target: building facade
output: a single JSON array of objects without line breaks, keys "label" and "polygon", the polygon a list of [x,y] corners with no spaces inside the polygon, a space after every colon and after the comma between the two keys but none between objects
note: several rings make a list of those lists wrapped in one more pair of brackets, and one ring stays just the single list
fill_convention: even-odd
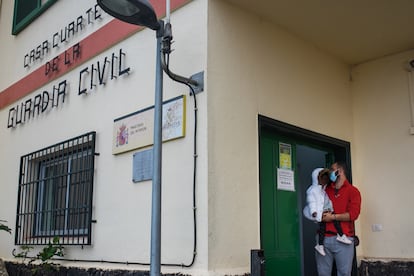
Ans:
[{"label": "building facade", "polygon": [[[314,167],[327,166],[335,160],[344,160],[350,167],[349,177],[362,194],[362,211],[355,228],[362,243],[356,248],[357,261],[387,260],[412,261],[414,239],[409,235],[413,225],[408,218],[413,187],[410,172],[413,162],[413,80],[409,62],[414,54],[410,46],[370,59],[347,59],[330,52],[290,30],[251,5],[221,0],[171,0],[171,19],[174,41],[170,62],[171,70],[186,77],[203,72],[204,90],[193,95],[187,87],[164,76],[164,102],[162,169],[162,272],[195,275],[241,275],[250,272],[251,249],[264,249],[267,272],[289,275],[311,275],[315,272],[313,244],[315,227],[304,220],[301,214],[306,188],[311,182],[310,173]],[[156,45],[155,31],[114,20],[91,0],[77,2],[48,0],[32,8],[18,1],[2,1],[0,8],[1,73],[0,78],[0,220],[6,220],[13,234],[0,233],[0,258],[15,262],[12,251],[25,244],[34,246],[33,255],[57,235],[66,250],[61,265],[111,269],[148,270],[150,261],[152,148]],[[165,1],[150,1],[161,19],[165,13]],[[264,1],[261,5],[272,7],[271,1]],[[332,40],[339,39],[339,32]]]}]

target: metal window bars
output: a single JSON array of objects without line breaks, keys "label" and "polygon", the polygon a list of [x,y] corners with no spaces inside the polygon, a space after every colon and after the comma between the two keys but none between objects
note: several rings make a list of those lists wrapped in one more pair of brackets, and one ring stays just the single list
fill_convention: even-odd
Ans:
[{"label": "metal window bars", "polygon": [[96,132],[90,132],[34,152],[21,157],[20,168],[16,222],[15,245],[45,245],[52,241],[54,237],[59,237],[61,245],[87,245],[91,244],[92,205],[95,145]]}]

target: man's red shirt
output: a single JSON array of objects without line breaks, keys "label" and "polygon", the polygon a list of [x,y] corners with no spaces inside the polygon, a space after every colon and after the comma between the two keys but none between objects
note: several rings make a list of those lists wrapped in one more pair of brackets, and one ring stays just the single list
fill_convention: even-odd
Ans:
[{"label": "man's red shirt", "polygon": [[[335,183],[332,183],[326,187],[326,192],[332,202],[335,214],[349,213],[350,217],[350,221],[341,221],[341,226],[344,234],[348,236],[355,236],[354,222],[358,217],[360,213],[361,207],[361,196],[359,190],[355,187],[350,184],[346,179],[342,186],[337,191],[335,188]],[[332,232],[336,233],[337,232],[332,222],[326,222],[326,236],[332,236]]]}]

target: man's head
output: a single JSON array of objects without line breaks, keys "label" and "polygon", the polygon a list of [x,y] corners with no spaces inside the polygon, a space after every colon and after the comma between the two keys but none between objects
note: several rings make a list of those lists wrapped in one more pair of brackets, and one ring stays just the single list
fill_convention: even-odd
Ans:
[{"label": "man's head", "polygon": [[336,182],[345,180],[346,178],[346,164],[343,162],[339,161],[332,164],[330,170],[330,179],[332,182]]}]

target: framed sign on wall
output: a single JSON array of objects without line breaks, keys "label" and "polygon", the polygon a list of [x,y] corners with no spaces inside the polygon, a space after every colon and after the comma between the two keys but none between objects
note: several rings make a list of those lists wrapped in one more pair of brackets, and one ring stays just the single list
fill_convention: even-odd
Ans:
[{"label": "framed sign on wall", "polygon": [[[113,131],[112,153],[117,154],[153,145],[154,123],[154,106],[128,114],[114,120]],[[162,138],[163,142],[185,137],[186,109],[185,95],[182,95],[164,102],[163,107],[162,132]]]}]

